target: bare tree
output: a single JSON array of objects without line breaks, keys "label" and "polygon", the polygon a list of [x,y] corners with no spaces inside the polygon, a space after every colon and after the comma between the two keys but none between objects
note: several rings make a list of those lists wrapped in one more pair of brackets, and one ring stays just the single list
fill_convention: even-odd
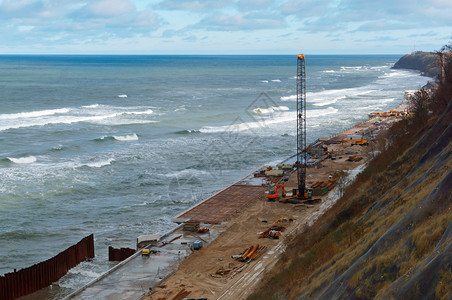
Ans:
[{"label": "bare tree", "polygon": [[426,90],[422,88],[414,93],[410,98],[411,103],[413,108],[414,108],[414,113],[415,122],[417,122],[421,125],[425,125],[427,121],[428,114],[428,110],[427,108],[430,101],[431,96],[429,92]]},{"label": "bare tree", "polygon": [[338,192],[339,198],[341,198],[344,194],[349,182],[348,173],[347,171],[341,170],[335,172],[336,187]]}]

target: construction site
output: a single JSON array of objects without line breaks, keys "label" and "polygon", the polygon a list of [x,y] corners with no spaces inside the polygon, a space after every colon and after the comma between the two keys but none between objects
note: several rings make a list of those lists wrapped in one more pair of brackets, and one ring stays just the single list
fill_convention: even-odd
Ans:
[{"label": "construction site", "polygon": [[112,269],[81,289],[69,295],[67,299],[156,299],[245,299],[252,291],[266,269],[273,267],[278,261],[279,255],[284,252],[287,239],[310,228],[318,217],[331,207],[341,197],[341,191],[362,169],[365,164],[378,150],[377,137],[398,120],[409,114],[409,109],[399,108],[389,113],[373,113],[370,119],[332,137],[320,138],[310,145],[306,145],[306,89],[305,56],[301,54],[297,56],[297,145],[296,154],[275,165],[263,167],[171,219],[179,225],[165,236],[153,235],[140,236],[137,240],[137,249],[110,249],[110,260],[122,261]]}]

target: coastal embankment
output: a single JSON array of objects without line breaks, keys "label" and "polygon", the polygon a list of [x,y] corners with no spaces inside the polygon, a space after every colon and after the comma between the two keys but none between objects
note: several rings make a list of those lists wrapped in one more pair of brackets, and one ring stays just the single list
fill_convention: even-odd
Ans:
[{"label": "coastal embankment", "polygon": [[[238,209],[233,217],[221,223],[222,231],[217,238],[206,247],[188,256],[180,265],[177,271],[154,289],[145,299],[170,299],[183,294],[194,298],[205,297],[209,299],[244,299],[248,297],[263,277],[266,271],[276,267],[289,242],[294,236],[306,231],[315,224],[317,219],[329,209],[340,197],[345,184],[351,182],[378,150],[378,137],[384,134],[392,123],[400,119],[396,117],[375,117],[366,122],[362,122],[343,132],[330,138],[324,139],[310,146],[311,151],[321,148],[324,153],[310,159],[312,163],[307,170],[309,188],[321,182],[332,182],[336,187],[329,186],[322,196],[320,188],[313,190],[319,193],[315,197],[317,204],[290,204],[277,201],[268,201],[263,191],[256,193],[254,198]],[[249,248],[264,249],[254,260],[242,262],[238,258]],[[287,169],[288,176],[285,182],[286,192],[296,188],[296,172]],[[352,142],[341,142],[351,135],[369,139],[369,145],[365,146],[356,145]],[[270,229],[280,232],[277,239],[259,237]],[[229,205],[229,200],[217,204],[216,211]],[[283,178],[270,177],[263,181],[278,183]],[[251,179],[240,182],[248,187]],[[210,219],[206,206],[205,220]],[[218,225],[200,224],[214,228]],[[196,209],[202,211],[202,203]],[[266,191],[272,186],[264,185]],[[340,170],[343,177],[338,179]],[[260,169],[254,174],[261,174]],[[262,181],[256,184],[261,185]]]},{"label": "coastal embankment", "polygon": [[282,255],[277,268],[269,271],[249,299],[440,299],[450,299],[452,282],[452,193],[452,100],[452,53],[443,53],[445,60],[445,72],[433,92],[422,89],[413,95],[412,101],[416,104],[410,117],[394,124],[382,138],[385,145],[345,191],[343,197],[332,208],[319,218],[318,222],[303,234],[293,238]]}]

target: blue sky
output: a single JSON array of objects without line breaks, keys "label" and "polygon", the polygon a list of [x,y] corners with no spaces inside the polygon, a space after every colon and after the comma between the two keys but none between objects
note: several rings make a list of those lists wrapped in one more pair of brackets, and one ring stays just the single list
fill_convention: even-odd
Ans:
[{"label": "blue sky", "polygon": [[452,0],[380,0],[222,0],[218,1],[156,0],[0,0],[0,54],[292,54],[300,52],[311,54],[403,54],[417,50],[434,51],[452,40]]}]

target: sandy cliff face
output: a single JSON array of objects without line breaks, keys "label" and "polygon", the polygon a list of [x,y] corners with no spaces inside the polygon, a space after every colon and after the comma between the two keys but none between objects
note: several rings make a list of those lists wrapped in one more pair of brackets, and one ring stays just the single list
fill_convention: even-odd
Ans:
[{"label": "sandy cliff face", "polygon": [[[374,298],[387,299],[391,297],[413,299],[448,299],[452,282],[452,201],[451,189],[452,185],[452,143],[450,138],[452,134],[452,102],[445,113],[401,159],[408,157],[413,158],[422,153],[413,168],[368,209],[360,219],[365,222],[367,230],[358,243],[365,245],[360,253],[348,261],[351,266],[342,270],[323,288],[309,289],[304,295],[321,299]],[[332,263],[323,273],[335,270]],[[398,170],[397,163],[390,166],[391,169]],[[344,258],[347,254],[341,254]]]}]

